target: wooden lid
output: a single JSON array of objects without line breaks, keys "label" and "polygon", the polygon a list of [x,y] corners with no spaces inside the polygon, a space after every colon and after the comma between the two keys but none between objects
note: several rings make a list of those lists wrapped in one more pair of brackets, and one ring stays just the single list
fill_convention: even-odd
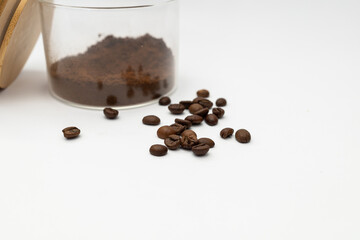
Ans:
[{"label": "wooden lid", "polygon": [[[38,4],[38,0],[20,0],[18,5],[10,21],[2,42],[0,48],[0,88],[5,88],[11,84],[18,76],[30,55],[33,48],[36,43],[40,33],[40,17]],[[17,2],[14,0],[1,0],[1,5],[4,2]]]},{"label": "wooden lid", "polygon": [[20,0],[0,0],[0,44],[2,42],[7,29],[13,15],[20,2]]}]

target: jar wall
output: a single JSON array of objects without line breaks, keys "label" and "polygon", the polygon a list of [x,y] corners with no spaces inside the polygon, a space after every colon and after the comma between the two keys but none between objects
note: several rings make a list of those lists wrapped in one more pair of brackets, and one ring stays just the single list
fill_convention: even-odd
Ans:
[{"label": "jar wall", "polygon": [[51,3],[42,0],[41,5],[43,36],[51,91],[59,98],[74,104],[91,107],[102,107],[106,106],[129,107],[148,103],[162,95],[168,94],[175,87],[176,81],[178,54],[178,7],[176,1],[153,0],[153,5],[140,5],[145,1],[132,1],[130,6],[130,1],[104,1],[100,7],[97,0],[95,5],[91,5],[92,1],[88,1],[86,6],[77,1],[71,1],[72,6],[64,5],[70,1],[62,0],[57,0]]}]

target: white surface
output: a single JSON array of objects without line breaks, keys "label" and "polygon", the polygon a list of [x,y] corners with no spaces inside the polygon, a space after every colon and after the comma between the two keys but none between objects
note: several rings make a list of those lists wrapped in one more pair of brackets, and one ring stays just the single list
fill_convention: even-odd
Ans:
[{"label": "white surface", "polygon": [[[156,128],[141,125],[143,115],[156,114],[160,116],[163,124],[171,123],[173,118],[164,107],[156,105],[121,112],[117,122],[104,119],[101,112],[72,108],[55,100],[48,94],[42,45],[38,44],[26,67],[16,82],[0,94],[0,239],[7,240],[70,240],[125,239],[144,240],[223,239],[326,240],[337,239],[360,240],[360,197],[359,193],[360,173],[360,96],[359,92],[360,38],[360,2],[355,0],[255,1],[185,1],[181,2],[181,62],[180,87],[172,97],[174,101],[193,98],[197,89],[204,88],[210,89],[212,98],[227,97],[226,117],[215,127],[203,126],[195,129],[200,136],[208,136],[216,140],[216,146],[206,158],[195,158],[190,151],[169,152],[166,157],[156,158],[149,155],[148,149],[151,144],[162,142],[156,137]],[[218,131],[227,126],[250,129],[254,140],[248,145],[239,144],[233,139],[221,140]],[[70,125],[77,125],[82,131],[81,137],[73,141],[65,141],[60,130]]]}]

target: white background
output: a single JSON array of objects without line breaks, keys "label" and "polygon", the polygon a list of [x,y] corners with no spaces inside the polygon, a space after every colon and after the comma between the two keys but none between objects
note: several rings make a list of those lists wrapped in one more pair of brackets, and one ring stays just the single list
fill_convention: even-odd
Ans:
[{"label": "white background", "polygon": [[[163,124],[170,124],[174,118],[166,109],[155,104],[144,108],[122,111],[117,121],[106,120],[101,112],[70,107],[52,98],[47,89],[44,55],[40,40],[20,77],[5,91],[0,92],[0,240],[77,240],[120,239],[143,240],[223,239],[326,240],[337,239],[360,240],[360,162],[360,71],[360,2],[356,0],[271,0],[181,1],[181,55],[179,89],[170,97],[175,101],[194,98],[197,89],[206,88],[211,91],[211,100],[225,96],[228,100],[225,117],[215,128],[204,125],[195,129],[199,135],[213,138],[217,143],[206,158],[197,158],[190,152],[183,151],[171,152],[164,158],[153,158],[148,152],[149,145],[162,142],[156,137],[156,127],[143,126],[141,122],[143,115],[155,114],[161,117]],[[223,127],[246,128],[252,133],[253,139],[249,145],[238,144],[234,139],[222,140],[218,134]],[[82,131],[81,137],[73,141],[65,141],[60,130],[71,125],[77,125]]]}]

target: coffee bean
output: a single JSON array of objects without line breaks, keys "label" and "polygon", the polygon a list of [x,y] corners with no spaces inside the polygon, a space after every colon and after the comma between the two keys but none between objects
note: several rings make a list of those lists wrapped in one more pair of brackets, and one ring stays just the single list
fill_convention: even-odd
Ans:
[{"label": "coffee bean", "polygon": [[174,129],[175,133],[175,134],[179,135],[180,134],[185,130],[185,126],[182,125],[177,123],[175,123],[169,126]]},{"label": "coffee bean", "polygon": [[221,107],[223,107],[227,105],[227,103],[226,99],[222,98],[220,98],[216,100],[216,106]]},{"label": "coffee bean", "polygon": [[204,97],[198,97],[193,99],[193,103],[199,103],[199,101],[205,99]]},{"label": "coffee bean", "polygon": [[215,114],[219,119],[223,117],[225,113],[224,109],[220,108],[213,108],[212,110],[213,114]]},{"label": "coffee bean", "polygon": [[106,102],[107,100],[107,105],[112,106],[116,105],[117,101],[117,97],[115,96],[111,95],[107,97]]},{"label": "coffee bean", "polygon": [[118,114],[118,110],[117,110],[110,108],[105,108],[103,111],[103,112],[106,117],[106,118],[110,119],[114,119],[117,118]]},{"label": "coffee bean", "polygon": [[212,139],[208,138],[202,138],[198,139],[199,144],[206,144],[211,148],[213,148],[215,145],[215,143]]},{"label": "coffee bean", "polygon": [[210,146],[206,144],[199,144],[192,147],[192,149],[193,153],[197,156],[203,156],[207,154],[210,148]]},{"label": "coffee bean", "polygon": [[217,125],[218,121],[218,119],[216,115],[214,114],[208,114],[205,119],[205,121],[208,125],[213,126]]},{"label": "coffee bean", "polygon": [[180,105],[181,104],[186,108],[184,109],[189,109],[190,106],[193,102],[189,100],[183,100],[185,101],[180,101]]},{"label": "coffee bean", "polygon": [[181,146],[182,148],[187,150],[191,150],[194,145],[198,144],[197,135],[194,131],[190,130],[186,130],[182,133],[181,138]]},{"label": "coffee bean", "polygon": [[164,146],[159,144],[155,144],[150,147],[149,152],[154,156],[163,156],[167,154],[168,150],[168,148]]},{"label": "coffee bean", "polygon": [[234,132],[234,129],[230,128],[224,128],[222,131],[221,129],[220,136],[224,139],[228,138],[232,136]]},{"label": "coffee bean", "polygon": [[[153,101],[154,100],[159,98],[162,96],[160,94],[156,93],[153,95],[152,96]],[[128,97],[129,97],[129,96],[128,95]]]},{"label": "coffee bean", "polygon": [[180,135],[183,137],[193,137],[197,138],[197,134],[192,130],[186,130]]},{"label": "coffee bean", "polygon": [[154,125],[152,126],[159,125],[160,123],[160,118],[154,115],[148,115],[150,116],[145,116],[142,121],[144,123],[142,124],[149,125]]},{"label": "coffee bean", "polygon": [[237,131],[235,135],[237,141],[241,143],[249,143],[251,139],[251,135],[248,131],[244,129],[241,129]]},{"label": "coffee bean", "polygon": [[171,99],[170,98],[165,96],[165,97],[160,98],[159,101],[159,105],[166,106],[170,104],[171,103]]},{"label": "coffee bean", "polygon": [[80,129],[79,129],[76,127],[68,127],[62,130],[64,137],[68,139],[72,139],[78,137],[80,133]]},{"label": "coffee bean", "polygon": [[198,97],[202,97],[206,98],[209,97],[210,94],[208,90],[204,89],[200,89],[202,90],[197,91],[197,95]]},{"label": "coffee bean", "polygon": [[179,148],[181,143],[180,142],[181,137],[177,135],[170,135],[169,137],[164,140],[165,145],[171,150],[175,150]]},{"label": "coffee bean", "polygon": [[190,105],[189,110],[191,114],[193,114],[198,111],[204,108],[203,107],[203,106],[197,103],[193,103],[195,104]]},{"label": "coffee bean", "polygon": [[171,135],[176,134],[176,133],[175,129],[169,126],[164,126],[160,127],[157,131],[157,136],[161,139],[165,139],[169,137]]},{"label": "coffee bean", "polygon": [[204,109],[200,109],[200,110],[195,112],[194,115],[198,115],[204,118],[205,117],[206,117],[209,112],[209,109],[207,108],[202,108]]},{"label": "coffee bean", "polygon": [[182,148],[186,150],[191,150],[193,146],[197,145],[198,143],[198,141],[196,135],[184,135],[186,136],[182,136],[180,141],[181,145]]},{"label": "coffee bean", "polygon": [[191,121],[193,125],[198,125],[202,123],[203,119],[201,116],[197,115],[191,115],[189,117],[188,115],[185,119],[185,120]]},{"label": "coffee bean", "polygon": [[209,100],[207,99],[203,99],[198,102],[198,103],[204,107],[205,108],[211,109],[213,105],[213,103]]},{"label": "coffee bean", "polygon": [[175,119],[175,123],[181,124],[181,125],[185,126],[186,129],[190,128],[192,126],[192,122],[188,120],[180,119],[176,118],[178,119]]},{"label": "coffee bean", "polygon": [[170,104],[168,108],[172,114],[176,114],[177,115],[182,114],[185,109],[184,105],[180,104]]}]

